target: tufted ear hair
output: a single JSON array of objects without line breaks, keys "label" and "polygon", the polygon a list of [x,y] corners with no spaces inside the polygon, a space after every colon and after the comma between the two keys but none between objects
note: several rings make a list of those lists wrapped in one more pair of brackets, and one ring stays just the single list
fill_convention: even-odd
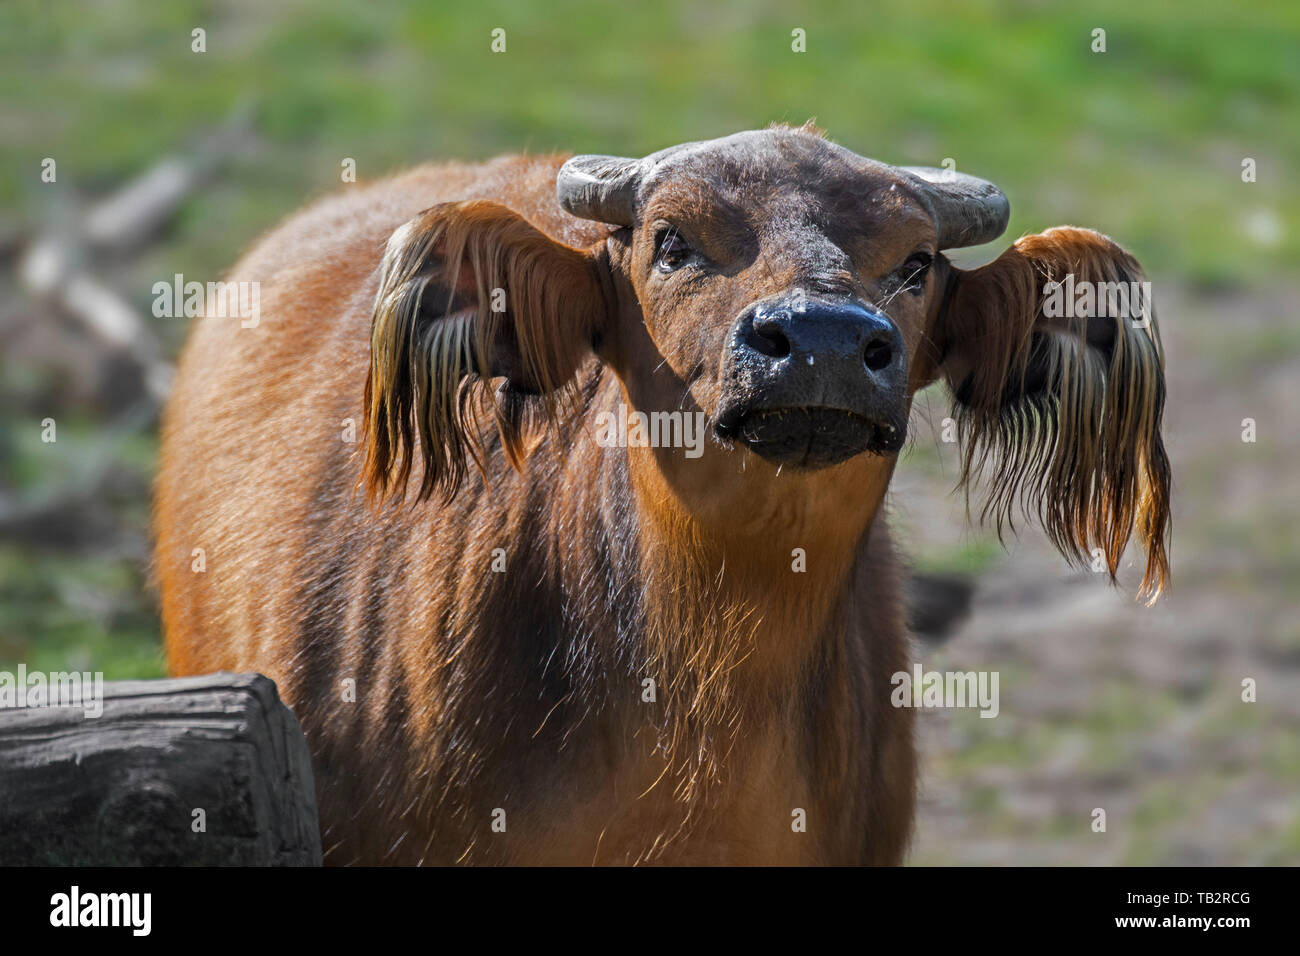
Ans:
[{"label": "tufted ear hair", "polygon": [[[600,269],[605,268],[599,249],[586,251],[556,242],[507,207],[484,200],[435,205],[396,230],[386,245],[372,323],[370,372],[364,392],[366,455],[362,478],[373,501],[402,496],[417,463],[420,471],[417,501],[438,493],[446,501],[456,494],[471,460],[484,475],[483,420],[495,423],[508,462],[519,469],[527,455],[526,425],[532,421],[553,422],[576,397],[575,374],[605,320],[606,308]],[[493,395],[484,386],[492,378],[505,378]]]},{"label": "tufted ear hair", "polygon": [[966,491],[982,479],[988,491],[981,518],[994,517],[1000,538],[1017,508],[1039,521],[1059,551],[1074,564],[1087,565],[1099,551],[1113,582],[1126,543],[1135,534],[1147,552],[1140,592],[1152,604],[1167,584],[1171,473],[1160,430],[1165,397],[1163,354],[1148,284],[1138,263],[1112,240],[1091,230],[1062,227],[1022,238],[994,262],[967,272],[953,269],[936,331],[943,372],[954,395]]}]

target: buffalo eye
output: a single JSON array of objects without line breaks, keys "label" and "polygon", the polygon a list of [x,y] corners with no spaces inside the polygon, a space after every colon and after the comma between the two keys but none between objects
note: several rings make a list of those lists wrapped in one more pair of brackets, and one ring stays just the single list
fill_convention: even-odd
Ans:
[{"label": "buffalo eye", "polygon": [[657,247],[655,264],[659,271],[666,273],[671,272],[681,267],[690,257],[693,251],[689,245],[675,228],[670,227],[663,230],[657,238]]},{"label": "buffalo eye", "polygon": [[933,260],[933,256],[925,252],[915,252],[905,262],[895,273],[900,289],[906,290],[918,295],[923,290],[926,278]]}]

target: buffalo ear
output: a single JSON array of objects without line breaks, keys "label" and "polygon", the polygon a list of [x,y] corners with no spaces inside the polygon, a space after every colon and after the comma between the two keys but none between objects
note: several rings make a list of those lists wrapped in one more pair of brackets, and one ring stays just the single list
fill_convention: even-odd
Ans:
[{"label": "buffalo ear", "polygon": [[[952,391],[963,457],[962,482],[968,491],[982,479],[988,492],[980,518],[994,517],[1000,537],[1019,503],[1022,513],[1039,521],[1059,551],[1074,564],[1087,565],[1100,555],[1113,580],[1126,543],[1135,533],[1148,554],[1140,592],[1152,604],[1166,585],[1171,474],[1161,434],[1165,389],[1162,351],[1149,286],[1137,261],[1109,238],[1090,230],[1062,227],[1020,239],[992,264],[966,272],[954,269],[936,331],[943,372]],[[1092,305],[1079,309],[1062,299],[1066,292],[1092,290]]]},{"label": "buffalo ear", "polygon": [[[446,501],[460,488],[470,460],[484,473],[483,432],[485,418],[495,424],[509,463],[519,469],[530,450],[524,434],[529,420],[554,421],[576,396],[575,372],[589,354],[606,316],[600,255],[557,242],[505,206],[481,200],[435,205],[396,230],[386,245],[372,321],[370,370],[364,393],[366,454],[362,477],[373,501],[404,494],[415,463],[420,462],[418,501],[438,492]],[[503,376],[506,382],[492,395],[486,382]]]}]

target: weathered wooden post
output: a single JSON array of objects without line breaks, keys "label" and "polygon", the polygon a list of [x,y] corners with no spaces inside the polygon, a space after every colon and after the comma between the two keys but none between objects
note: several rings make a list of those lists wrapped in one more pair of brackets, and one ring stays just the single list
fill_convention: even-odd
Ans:
[{"label": "weathered wooden post", "polygon": [[308,746],[294,714],[280,701],[273,681],[261,675],[221,673],[195,678],[103,683],[103,715],[87,716],[85,705],[0,707],[0,865],[320,865],[322,852]]}]

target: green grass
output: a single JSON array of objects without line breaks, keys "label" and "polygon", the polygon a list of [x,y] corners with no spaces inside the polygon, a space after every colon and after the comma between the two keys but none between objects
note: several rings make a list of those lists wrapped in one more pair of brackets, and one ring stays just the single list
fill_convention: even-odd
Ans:
[{"label": "green grass", "polygon": [[11,545],[0,546],[0,605],[6,613],[0,628],[0,670],[11,670],[19,660],[36,670],[51,671],[67,669],[103,671],[109,678],[154,677],[163,675],[158,623],[140,571],[133,562],[89,557],[71,558],[45,554],[33,555]]},{"label": "green grass", "polygon": [[984,531],[970,531],[966,540],[949,548],[931,550],[915,556],[912,564],[918,571],[937,574],[975,575],[995,565],[1005,553],[995,534]]}]

